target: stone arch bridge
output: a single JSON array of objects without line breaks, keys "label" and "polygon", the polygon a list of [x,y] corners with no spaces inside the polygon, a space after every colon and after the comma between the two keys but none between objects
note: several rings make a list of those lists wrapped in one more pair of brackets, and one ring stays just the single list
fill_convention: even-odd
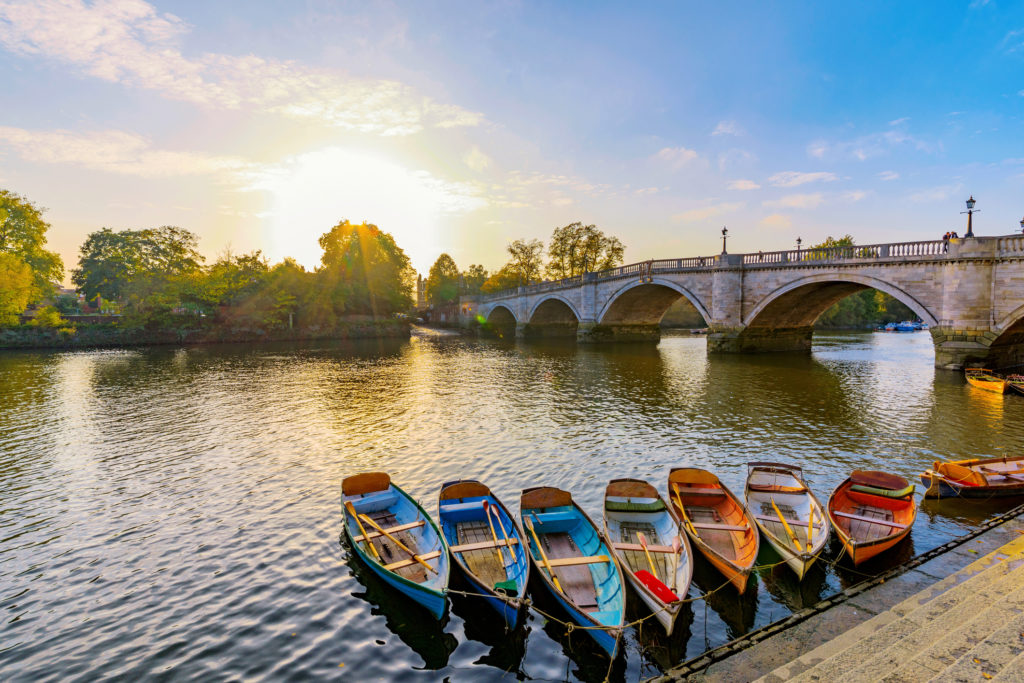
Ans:
[{"label": "stone arch bridge", "polygon": [[522,337],[574,336],[579,342],[657,341],[660,337],[659,321],[672,303],[684,296],[709,323],[708,348],[709,352],[809,351],[814,321],[837,301],[867,287],[886,292],[912,309],[929,326],[936,350],[936,366],[952,369],[981,364],[1002,367],[1024,363],[1024,235],[741,254],[649,261],[553,282],[546,282],[462,300],[461,318],[464,325],[480,323],[502,335]]}]

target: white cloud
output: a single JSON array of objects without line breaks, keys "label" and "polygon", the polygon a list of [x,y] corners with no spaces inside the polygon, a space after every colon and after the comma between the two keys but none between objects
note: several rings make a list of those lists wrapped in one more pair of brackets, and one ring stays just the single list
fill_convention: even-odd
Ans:
[{"label": "white cloud", "polygon": [[811,194],[798,194],[788,195],[776,200],[769,200],[762,203],[763,206],[770,208],[791,208],[808,209],[818,207],[823,201],[823,195],[819,193]]},{"label": "white cloud", "polygon": [[920,203],[944,201],[949,199],[962,190],[962,183],[958,183],[921,189],[916,192],[909,195],[908,199],[913,202]]},{"label": "white cloud", "polygon": [[716,204],[675,214],[671,217],[674,222],[696,222],[708,219],[722,214],[731,213],[743,208],[744,202],[735,202],[733,203],[724,203]]},{"label": "white cloud", "polygon": [[760,224],[767,227],[780,229],[784,228],[788,228],[792,226],[792,222],[790,217],[782,214],[775,213],[764,217],[760,222]]},{"label": "white cloud", "polygon": [[712,136],[727,135],[740,136],[744,132],[735,121],[727,121],[723,120],[718,123],[716,127],[712,132]]},{"label": "white cloud", "polygon": [[867,196],[869,192],[862,190],[852,190],[843,193],[840,197],[841,199],[852,202],[856,202],[861,200]]},{"label": "white cloud", "polygon": [[890,126],[897,126],[902,124],[910,120],[910,117],[902,117],[888,122]]},{"label": "white cloud", "polygon": [[308,67],[296,62],[214,53],[188,58],[177,45],[188,32],[187,24],[173,14],[161,13],[143,0],[100,0],[89,6],[78,0],[39,0],[24,4],[0,1],[0,45],[18,54],[44,57],[75,66],[86,74],[108,81],[158,92],[165,97],[209,107],[233,109],[251,108],[303,119],[313,119],[340,128],[383,135],[412,134],[428,126],[447,127],[480,125],[483,115],[452,105],[439,103],[396,81],[353,78],[332,70]]},{"label": "white cloud", "polygon": [[879,178],[884,181],[890,181],[895,180],[900,178],[900,174],[897,172],[888,170],[880,173],[878,175]]},{"label": "white cloud", "polygon": [[746,191],[760,189],[761,186],[754,181],[742,179],[738,179],[730,182],[727,186],[728,189]]},{"label": "white cloud", "polygon": [[656,194],[661,191],[661,188],[655,187],[647,187],[634,190],[633,194],[636,196],[648,196]]},{"label": "white cloud", "polygon": [[677,170],[700,157],[696,151],[683,147],[667,147],[660,150],[655,154],[655,158],[667,164],[672,168]]},{"label": "white cloud", "polygon": [[492,160],[484,153],[480,149],[477,145],[473,145],[462,158],[465,164],[475,171],[482,172],[492,165]]},{"label": "white cloud", "polygon": [[[808,145],[807,154],[815,158],[822,159],[829,157],[852,158],[862,161],[887,154],[893,149],[901,147],[910,147],[918,151],[931,154],[942,150],[942,143],[934,143],[919,139],[901,130],[891,129],[882,132],[865,135],[850,141],[828,142],[821,139]],[[900,123],[899,119],[892,123]]]},{"label": "white cloud", "polygon": [[778,187],[795,187],[804,184],[814,182],[830,182],[838,180],[838,176],[830,172],[815,172],[807,173],[789,171],[776,173],[767,180],[772,185]]},{"label": "white cloud", "polygon": [[756,155],[744,149],[735,148],[725,151],[718,155],[718,167],[723,172],[731,168],[748,167],[753,165],[757,160]]},{"label": "white cloud", "polygon": [[816,141],[809,144],[807,150],[808,155],[818,159],[823,158],[828,151],[829,147],[824,141]]},{"label": "white cloud", "polygon": [[0,127],[0,144],[6,144],[27,161],[57,164],[68,164],[105,172],[153,177],[217,174],[227,171],[238,172],[249,168],[250,164],[238,158],[212,156],[188,152],[154,149],[146,138],[136,134],[114,130],[80,133],[65,130],[47,131],[36,131],[12,127]]}]

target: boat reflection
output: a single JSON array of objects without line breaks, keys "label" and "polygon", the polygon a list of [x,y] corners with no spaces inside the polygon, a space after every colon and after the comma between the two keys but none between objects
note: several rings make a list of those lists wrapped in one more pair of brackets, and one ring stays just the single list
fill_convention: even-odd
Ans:
[{"label": "boat reflection", "polygon": [[[758,609],[758,595],[759,589],[757,575],[753,574],[749,577],[746,591],[741,596],[727,579],[702,556],[695,555],[693,583],[706,595],[705,602],[718,616],[726,626],[726,637],[722,642],[731,640],[750,631],[754,626]],[[722,644],[716,641],[713,645]]]},{"label": "boat reflection", "polygon": [[458,640],[453,634],[443,631],[449,617],[439,621],[422,607],[410,601],[381,580],[360,561],[346,539],[342,537],[341,542],[348,559],[347,564],[356,580],[365,588],[365,592],[352,591],[351,595],[366,602],[371,606],[370,614],[384,616],[387,629],[394,634],[423,660],[423,666],[418,668],[429,670],[437,670],[446,666],[450,656],[458,645]]},{"label": "boat reflection", "polygon": [[[646,619],[632,630],[632,634],[644,659],[648,661],[660,672],[667,670],[686,659],[687,646],[691,638],[694,619],[693,603],[684,605],[676,619],[672,635],[666,635],[665,630],[651,614],[650,610],[631,594],[627,610],[627,620],[632,623],[640,619]],[[698,594],[691,590],[690,597]]]},{"label": "boat reflection", "polygon": [[[509,630],[505,621],[495,617],[494,611],[478,597],[451,593],[449,596],[452,612],[464,621],[464,634],[467,639],[477,641],[489,647],[490,651],[475,660],[474,664],[494,667],[523,680],[528,676],[522,668],[526,650],[526,644],[530,629],[522,623],[514,630]],[[451,587],[456,590],[469,591],[474,590],[458,572],[453,572]]]},{"label": "boat reflection", "polygon": [[762,544],[757,563],[759,567],[765,567],[757,572],[762,584],[775,601],[794,612],[814,605],[828,594],[835,592],[829,586],[827,569],[830,556],[827,547],[808,570],[801,581],[791,568],[787,566],[779,554],[768,544]]}]

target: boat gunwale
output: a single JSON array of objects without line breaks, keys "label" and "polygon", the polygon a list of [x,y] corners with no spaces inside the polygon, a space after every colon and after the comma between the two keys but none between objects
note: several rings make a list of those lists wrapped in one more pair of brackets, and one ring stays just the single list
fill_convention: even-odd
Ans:
[{"label": "boat gunwale", "polygon": [[868,549],[881,544],[889,544],[894,546],[905,538],[911,531],[917,516],[918,506],[913,492],[904,498],[897,498],[887,499],[895,501],[904,500],[910,503],[913,513],[911,520],[903,529],[895,529],[895,533],[890,534],[877,538],[863,541],[859,541],[846,534],[836,521],[833,515],[833,500],[838,493],[843,492],[853,486],[852,477],[848,477],[834,489],[828,500],[827,514],[830,522],[840,540],[850,555],[855,565],[860,563],[853,554],[859,549]]},{"label": "boat gunwale", "polygon": [[[793,473],[793,469],[802,473],[802,468],[790,468],[789,473],[804,485],[804,490],[797,492],[783,492],[784,495],[791,495],[808,496],[811,502],[818,506],[819,512],[823,513],[823,532],[820,539],[816,538],[811,550],[805,550],[798,553],[790,547],[792,541],[788,537],[784,539],[769,531],[762,521],[752,515],[757,527],[773,544],[777,550],[783,550],[783,561],[786,554],[804,563],[806,568],[811,563],[824,551],[829,539],[829,533],[831,525],[830,515],[800,475]],[[744,491],[749,510],[749,497],[751,490],[749,486],[750,478],[755,471],[767,471],[772,469],[758,466],[767,464],[775,466],[769,463],[749,463],[748,476]]]}]

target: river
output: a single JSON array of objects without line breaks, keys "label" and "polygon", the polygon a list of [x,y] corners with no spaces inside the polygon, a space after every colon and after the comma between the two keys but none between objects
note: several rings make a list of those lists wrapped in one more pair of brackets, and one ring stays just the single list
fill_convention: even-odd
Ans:
[{"label": "river", "polygon": [[[0,354],[0,680],[94,680],[98,678],[424,680],[601,680],[608,662],[579,632],[566,639],[560,626],[532,612],[522,632],[509,635],[471,598],[459,598],[442,624],[403,603],[351,556],[340,537],[339,482],[346,474],[382,468],[433,512],[440,483],[461,477],[481,478],[515,511],[521,487],[544,484],[567,488],[596,520],[607,480],[627,476],[647,479],[663,490],[670,466],[709,467],[741,492],[747,460],[772,460],[799,463],[821,500],[856,467],[883,469],[913,478],[935,460],[1017,454],[1024,441],[1024,398],[976,391],[957,373],[935,370],[928,334],[817,333],[812,355],[706,356],[703,336],[666,336],[660,344],[599,348],[486,341],[417,330],[411,340]],[[762,571],[743,599],[726,590],[692,605],[669,640],[653,624],[629,631],[611,679],[635,681],[785,615],[859,579],[850,568],[820,562],[801,585],[785,567]],[[1009,505],[925,500],[910,539],[874,570],[941,544]],[[721,579],[700,560],[691,596],[719,585]]]}]

